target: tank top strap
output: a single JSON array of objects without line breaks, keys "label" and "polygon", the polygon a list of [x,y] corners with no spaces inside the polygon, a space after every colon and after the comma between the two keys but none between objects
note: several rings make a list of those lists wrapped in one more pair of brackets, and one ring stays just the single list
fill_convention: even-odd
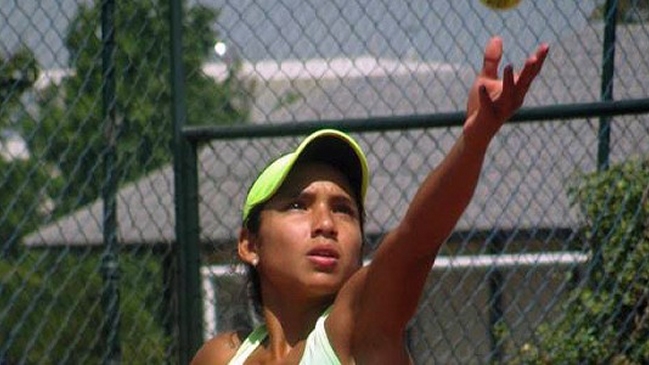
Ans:
[{"label": "tank top strap", "polygon": [[260,344],[264,341],[268,334],[267,330],[265,325],[260,325],[246,338],[228,364],[231,365],[242,365],[245,361]]}]

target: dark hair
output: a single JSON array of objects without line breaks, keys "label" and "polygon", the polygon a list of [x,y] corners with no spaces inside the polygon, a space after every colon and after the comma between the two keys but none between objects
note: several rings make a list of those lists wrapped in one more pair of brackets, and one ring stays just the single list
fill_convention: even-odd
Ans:
[{"label": "dark hair", "polygon": [[[253,265],[246,263],[246,290],[250,304],[251,304],[255,314],[260,317],[262,316],[262,307],[263,303],[262,301],[259,274]],[[264,204],[260,204],[253,207],[249,213],[248,217],[243,225],[245,229],[247,229],[249,233],[257,235],[259,231],[261,222],[261,214]]]},{"label": "dark hair", "polygon": [[[255,314],[260,317],[262,316],[263,299],[261,295],[261,291],[259,275],[256,269],[253,265],[246,263],[246,290]],[[264,208],[264,203],[255,206],[249,211],[248,218],[243,223],[244,228],[251,234],[258,235],[261,223],[261,212]],[[361,199],[357,195],[356,201],[360,219],[360,226],[362,241],[361,251],[362,253],[365,243],[364,234],[365,214],[364,205]]]}]

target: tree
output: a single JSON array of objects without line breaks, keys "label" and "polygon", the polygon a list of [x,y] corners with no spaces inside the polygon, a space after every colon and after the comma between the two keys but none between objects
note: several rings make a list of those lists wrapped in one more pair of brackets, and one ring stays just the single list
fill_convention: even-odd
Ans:
[{"label": "tree", "polygon": [[[114,99],[116,114],[115,126],[102,116],[102,86],[105,81],[102,76],[102,50],[100,26],[100,6],[81,4],[77,15],[71,23],[65,43],[70,53],[70,75],[57,85],[53,85],[39,93],[40,120],[26,123],[25,134],[30,136],[30,150],[43,158],[66,178],[66,183],[56,195],[55,215],[59,216],[98,198],[106,175],[102,163],[107,147],[106,129],[114,127],[117,131],[116,169],[121,182],[132,181],[171,161],[172,152],[171,145],[173,133],[171,111],[169,9],[168,0],[139,0],[118,3],[115,18],[115,62],[116,94]],[[245,105],[237,101],[247,95],[233,73],[221,84],[199,71],[212,52],[217,35],[213,28],[218,16],[218,11],[202,6],[195,6],[187,10],[184,22],[183,62],[187,71],[186,90],[189,124],[224,124],[244,121],[247,116]]]},{"label": "tree", "polygon": [[[65,41],[70,54],[69,73],[62,81],[37,90],[32,88],[37,74],[34,58],[19,56],[14,64],[0,59],[0,88],[3,98],[0,107],[0,127],[4,130],[10,127],[27,142],[30,159],[0,162],[2,176],[0,230],[2,249],[7,247],[7,236],[16,243],[23,234],[48,220],[64,215],[98,198],[107,176],[102,162],[108,147],[104,132],[109,125],[102,115],[102,88],[103,82],[101,56],[100,7],[83,3],[71,23]],[[101,303],[103,280],[101,273],[101,253],[91,248],[22,249],[10,257],[0,258],[0,363],[99,363],[106,354],[100,330],[105,317]],[[116,167],[121,183],[132,181],[170,162],[172,136],[169,28],[169,9],[167,0],[136,0],[118,3],[115,16],[115,58],[116,94],[114,100],[118,133]],[[161,260],[149,250],[136,254],[120,252],[120,311],[123,324],[119,329],[123,358],[134,364],[162,363],[169,357],[171,337],[164,327],[170,315],[164,307],[164,280]],[[189,122],[193,124],[224,124],[246,121],[246,92],[233,67],[226,81],[218,82],[200,72],[218,36],[213,29],[219,12],[206,7],[194,6],[184,14],[184,65],[187,72],[186,87]],[[31,93],[36,105],[22,103],[21,98]],[[42,202],[52,201],[53,211],[43,210]]]},{"label": "tree", "polygon": [[[73,253],[57,250],[35,250],[23,253],[18,263],[0,259],[0,294],[4,300],[0,310],[0,364],[101,364],[104,357],[103,339],[98,329],[105,319],[100,298],[102,279],[99,273],[100,255],[90,249]],[[133,253],[121,255],[121,265],[124,278],[119,285],[124,298],[121,304],[122,321],[128,326],[121,326],[120,333],[122,353],[126,364],[160,364],[165,362],[169,346],[169,340],[160,324],[161,320],[160,308],[162,287],[161,265],[148,257]]]},{"label": "tree", "polygon": [[[649,19],[649,0],[617,0],[617,21],[621,23],[641,23]],[[594,10],[590,18],[600,20],[605,17],[606,6],[605,1],[600,1],[600,3]]]},{"label": "tree", "polygon": [[22,155],[15,155],[10,146],[12,142],[22,142],[22,137],[17,133],[21,126],[17,121],[27,116],[26,106],[23,100],[24,95],[30,90],[38,78],[39,68],[32,52],[23,48],[5,59],[0,56],[0,136],[0,147],[3,151],[0,155],[0,185],[3,187],[0,192],[0,256],[4,256],[15,249],[16,243],[22,234],[34,229],[43,217],[47,215],[45,203],[47,199],[47,193],[45,189],[48,174],[40,164],[26,153]]},{"label": "tree", "polygon": [[20,99],[24,92],[30,89],[33,85],[38,77],[39,71],[36,60],[32,52],[29,49],[23,48],[16,52],[7,59],[0,58],[0,95],[3,105],[0,109],[0,127],[6,128],[11,126],[11,114],[20,103]]},{"label": "tree", "polygon": [[649,268],[646,261],[649,256],[649,160],[624,162],[605,171],[581,176],[568,192],[585,217],[584,236],[593,256],[584,285],[576,287],[561,312],[565,314],[558,322],[545,324],[539,331],[538,343],[524,346],[515,362],[538,364],[568,363],[573,364],[596,363],[625,364],[649,364]]}]

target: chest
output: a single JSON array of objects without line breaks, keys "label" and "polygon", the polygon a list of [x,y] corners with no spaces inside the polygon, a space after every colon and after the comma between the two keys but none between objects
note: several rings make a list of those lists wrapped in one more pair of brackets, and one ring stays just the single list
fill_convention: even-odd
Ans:
[{"label": "chest", "polygon": [[285,354],[275,355],[268,346],[261,345],[256,348],[245,361],[243,365],[270,364],[299,365],[303,356],[305,348],[305,340],[298,343]]}]

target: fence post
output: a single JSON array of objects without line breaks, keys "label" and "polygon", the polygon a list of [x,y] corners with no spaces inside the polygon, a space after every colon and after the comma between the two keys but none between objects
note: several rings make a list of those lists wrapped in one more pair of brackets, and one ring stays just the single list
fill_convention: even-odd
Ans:
[{"label": "fence post", "polygon": [[[489,308],[488,312],[489,318],[489,333],[491,352],[489,358],[489,363],[501,363],[504,351],[502,341],[502,333],[500,333],[504,315],[503,304],[504,283],[502,271],[496,264],[487,271],[487,279],[489,290],[488,304]],[[486,243],[487,249],[489,254],[494,256],[503,254],[504,248],[505,234],[498,229]]]},{"label": "fence post", "polygon": [[187,119],[184,71],[182,56],[182,0],[170,0],[171,74],[172,96],[172,114],[174,129],[174,182],[176,230],[176,240],[173,254],[176,260],[176,274],[173,282],[176,300],[176,315],[178,334],[178,364],[188,364],[194,353],[202,343],[202,308],[201,304],[199,256],[198,190],[196,149],[182,134]]},{"label": "fence post", "polygon": [[107,144],[104,156],[104,166],[106,175],[102,191],[103,207],[103,230],[104,250],[101,262],[103,284],[101,301],[104,312],[103,333],[106,348],[103,357],[103,363],[108,365],[121,364],[120,321],[119,262],[118,257],[119,247],[117,231],[117,207],[116,198],[118,186],[117,155],[116,148],[119,131],[119,125],[116,119],[115,54],[115,5],[114,0],[104,0],[101,4],[102,62],[102,114],[104,126],[105,139]]},{"label": "fence post", "polygon": [[[614,74],[616,31],[618,8],[618,0],[606,0],[605,7],[603,14],[605,23],[602,66],[601,101],[613,101],[613,82]],[[600,118],[600,122],[598,136],[598,152],[597,167],[599,171],[608,169],[609,165],[610,141],[610,132],[611,116],[605,116]]]}]

